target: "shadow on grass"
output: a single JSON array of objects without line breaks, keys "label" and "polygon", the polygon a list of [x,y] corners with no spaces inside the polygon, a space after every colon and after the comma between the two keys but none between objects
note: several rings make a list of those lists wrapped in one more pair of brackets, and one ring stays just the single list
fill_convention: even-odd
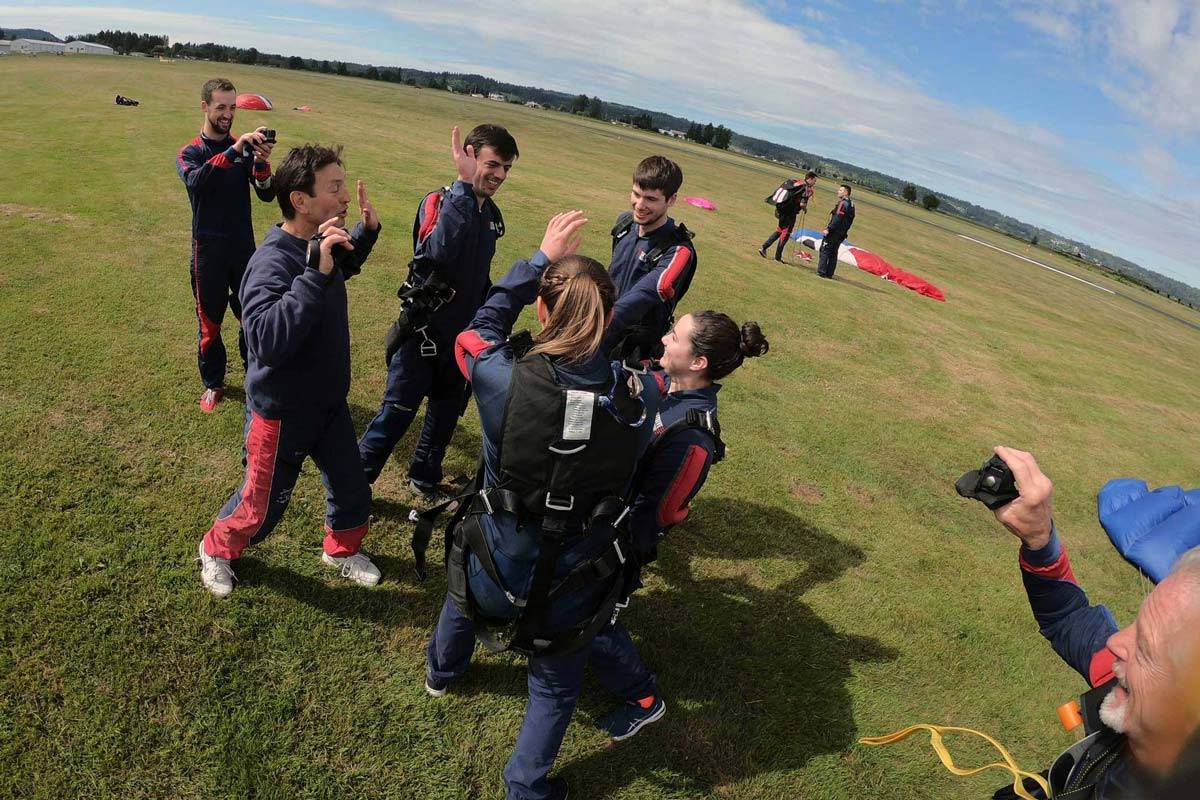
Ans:
[{"label": "shadow on grass", "polygon": [[[425,625],[435,617],[441,605],[441,596],[433,596],[414,580],[410,562],[390,557],[374,555],[372,559],[384,576],[380,586],[365,588],[338,577],[336,585],[295,572],[288,568],[271,565],[252,556],[243,556],[239,561],[238,575],[242,581],[261,585],[339,618],[356,619],[392,626]],[[330,576],[336,575],[332,568],[328,568]]]},{"label": "shadow on grass", "polygon": [[[897,653],[873,639],[835,630],[803,603],[803,595],[814,586],[833,580],[864,560],[863,552],[783,510],[751,502],[724,498],[698,500],[688,521],[666,538],[654,569],[658,577],[636,598],[624,620],[639,642],[644,660],[657,672],[668,711],[666,718],[636,737],[636,744],[620,744],[559,767],[587,797],[607,797],[636,780],[660,781],[665,796],[703,795],[765,772],[798,769],[814,756],[847,750],[857,738],[847,685],[854,662],[895,660]],[[579,707],[596,718],[610,710],[615,702],[590,682]]]}]

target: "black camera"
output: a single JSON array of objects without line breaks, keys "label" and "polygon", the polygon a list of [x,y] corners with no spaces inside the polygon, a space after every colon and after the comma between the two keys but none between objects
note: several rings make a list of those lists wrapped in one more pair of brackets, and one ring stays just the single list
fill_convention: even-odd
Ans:
[{"label": "black camera", "polygon": [[[273,129],[262,129],[261,132],[264,137],[264,143],[269,144],[276,144],[276,131]],[[246,145],[241,152],[242,158],[248,159],[253,157],[254,155],[253,147]]]},{"label": "black camera", "polygon": [[979,500],[990,510],[995,510],[1017,498],[1020,494],[1016,486],[1014,477],[1010,468],[999,456],[993,455],[979,469],[967,472],[956,482],[955,487],[958,494],[963,497]]},{"label": "black camera", "polygon": [[[358,274],[361,270],[360,264],[352,251],[343,245],[336,245],[332,252],[334,263],[334,269],[342,272],[344,278],[348,278]],[[313,236],[309,241],[306,256],[306,265],[310,268],[319,270],[321,257],[320,244],[325,235],[318,234]]]}]

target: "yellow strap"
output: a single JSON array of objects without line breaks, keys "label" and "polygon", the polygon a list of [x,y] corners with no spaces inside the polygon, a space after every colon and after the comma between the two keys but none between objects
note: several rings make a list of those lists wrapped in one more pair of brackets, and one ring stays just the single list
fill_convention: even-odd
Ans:
[{"label": "yellow strap", "polygon": [[[926,724],[917,724],[885,736],[860,738],[859,743],[867,745],[886,745],[899,741],[920,730],[930,731],[930,742],[946,769],[957,776],[970,776],[992,768],[1008,770],[1014,777],[1013,790],[1023,800],[1037,800],[1023,788],[1023,778],[1031,778],[1039,784],[1047,797],[1053,797],[1047,781],[1040,775],[1021,770],[1007,750],[993,738],[981,732],[967,728]],[[943,741],[943,735],[947,732],[959,732],[973,734],[986,740],[1000,753],[1004,761],[991,763],[972,769],[962,769],[955,765],[953,759]]]}]

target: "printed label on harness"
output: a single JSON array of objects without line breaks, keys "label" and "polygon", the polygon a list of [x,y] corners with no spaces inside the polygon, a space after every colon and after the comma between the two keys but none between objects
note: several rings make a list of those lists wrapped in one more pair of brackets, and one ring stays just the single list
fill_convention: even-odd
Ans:
[{"label": "printed label on harness", "polygon": [[590,440],[594,405],[596,396],[593,392],[578,390],[567,390],[566,405],[563,423],[562,436],[562,441],[585,441]]}]

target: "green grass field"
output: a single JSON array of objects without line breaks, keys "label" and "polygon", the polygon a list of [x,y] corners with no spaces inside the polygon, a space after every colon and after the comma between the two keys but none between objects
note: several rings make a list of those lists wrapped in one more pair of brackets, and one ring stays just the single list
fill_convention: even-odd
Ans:
[{"label": "green grass field", "polygon": [[[242,405],[237,391],[211,417],[198,413],[194,308],[188,281],[189,210],[173,157],[199,127],[198,86],[216,73],[273,98],[277,112],[238,114],[235,130],[270,123],[285,146],[311,140],[345,143],[349,176],[366,180],[386,229],[364,273],[349,285],[355,373],[349,400],[360,431],[377,408],[385,377],[381,345],[410,253],[410,220],[423,192],[453,179],[448,129],[493,120],[513,130],[523,155],[498,198],[509,227],[493,265],[495,276],[535,248],[553,211],[582,207],[592,218],[582,250],[606,261],[611,222],[625,207],[633,164],[658,151],[680,161],[685,193],[714,198],[717,214],[679,205],[676,216],[696,230],[701,269],[683,307],[714,307],[762,323],[772,351],[731,377],[720,397],[729,458],[715,470],[687,522],[673,532],[626,619],[662,683],[669,715],[633,740],[612,748],[590,724],[611,705],[597,684],[589,681],[557,764],[582,798],[978,798],[1005,782],[1002,773],[952,779],[922,740],[866,749],[854,741],[922,721],[972,726],[999,737],[1025,768],[1040,769],[1069,742],[1053,711],[1084,686],[1039,637],[1019,581],[1015,540],[978,504],[958,499],[951,484],[1001,442],[1033,450],[1056,485],[1056,516],[1082,584],[1127,623],[1148,587],[1118,556],[1095,520],[1094,493],[1111,476],[1195,484],[1200,465],[1200,332],[1162,314],[958,238],[957,231],[1024,253],[1020,242],[863,191],[852,240],[944,288],[949,302],[939,304],[842,264],[837,282],[816,280],[810,266],[763,261],[753,252],[775,223],[763,199],[785,175],[770,164],[565,115],[361,80],[257,68],[116,58],[0,58],[0,659],[0,796],[161,798],[276,797],[496,798],[524,709],[524,668],[518,659],[482,656],[462,689],[437,703],[422,692],[423,648],[444,594],[444,578],[414,582],[402,486],[412,436],[376,486],[375,524],[366,545],[386,576],[375,591],[349,586],[319,563],[323,489],[310,463],[276,534],[241,559],[234,596],[219,602],[201,588],[192,556],[218,507],[241,480]],[[476,415],[469,411],[450,451],[448,473],[468,472],[480,447]],[[1092,272],[1083,276],[1195,323],[1200,315]],[[831,184],[820,183],[810,226],[834,203]],[[278,207],[255,203],[257,234],[278,219]],[[1071,272],[1081,267],[1036,249],[1031,256]],[[966,741],[962,761],[994,759]],[[138,109],[113,106],[116,92],[140,99]]]}]

